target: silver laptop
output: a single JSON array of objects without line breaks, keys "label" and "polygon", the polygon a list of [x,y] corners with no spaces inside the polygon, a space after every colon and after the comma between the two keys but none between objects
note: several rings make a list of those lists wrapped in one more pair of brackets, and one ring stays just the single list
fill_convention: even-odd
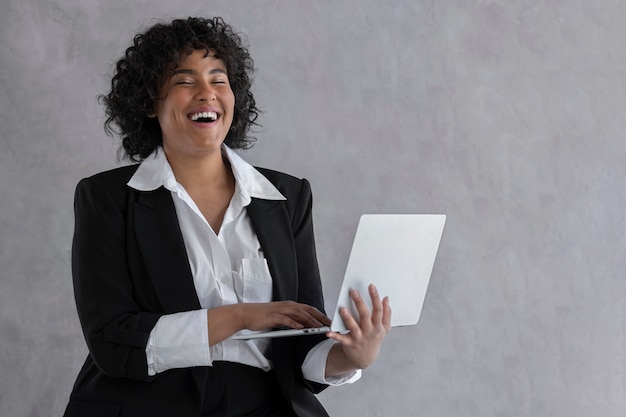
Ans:
[{"label": "silver laptop", "polygon": [[370,283],[375,284],[381,297],[388,296],[392,310],[392,327],[414,325],[419,321],[428,285],[447,216],[440,214],[367,214],[361,216],[357,229],[335,310],[330,327],[276,330],[253,332],[245,330],[232,337],[234,339],[246,339],[318,334],[329,331],[346,332],[346,327],[339,313],[339,308],[345,306],[350,308],[354,317],[358,320],[358,314],[349,296],[350,289],[357,289],[372,310],[368,289]]}]

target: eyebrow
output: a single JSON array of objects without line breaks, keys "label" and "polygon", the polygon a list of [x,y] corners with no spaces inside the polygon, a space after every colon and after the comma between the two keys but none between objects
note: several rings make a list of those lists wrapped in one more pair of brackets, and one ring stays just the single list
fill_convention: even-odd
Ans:
[{"label": "eyebrow", "polygon": [[[172,76],[178,75],[181,74],[185,74],[194,75],[198,72],[192,69],[177,69],[173,71]],[[227,75],[226,71],[220,68],[214,68],[209,71],[209,74],[212,75],[217,73],[221,73]]]}]

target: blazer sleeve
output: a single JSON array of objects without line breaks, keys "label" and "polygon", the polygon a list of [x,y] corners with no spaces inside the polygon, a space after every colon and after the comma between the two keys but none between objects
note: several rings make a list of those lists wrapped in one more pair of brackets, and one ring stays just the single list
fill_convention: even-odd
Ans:
[{"label": "blazer sleeve", "polygon": [[129,271],[126,247],[128,210],[128,190],[124,182],[114,186],[101,178],[92,177],[81,181],[77,186],[74,203],[75,217],[75,227],[72,248],[72,271],[75,299],[84,336],[94,363],[106,376],[148,381],[145,347],[151,330],[161,315],[154,312],[142,311],[133,295],[138,290],[134,287]]},{"label": "blazer sleeve", "polygon": [[[301,187],[293,213],[292,226],[297,259],[298,279],[298,302],[312,305],[324,313],[324,300],[316,250],[312,214],[312,194],[310,184],[306,179],[302,179]],[[295,337],[295,344],[296,360],[300,368],[310,350],[316,345],[327,338],[323,335]],[[314,392],[318,393],[327,386],[309,381],[309,388]]]},{"label": "blazer sleeve", "polygon": [[312,195],[309,182],[304,178],[301,183],[302,185],[295,206],[292,218],[292,227],[297,260],[298,278],[299,276],[298,289],[298,302],[305,303],[314,306],[324,312],[324,302],[320,275],[317,258],[313,226],[312,211]]}]

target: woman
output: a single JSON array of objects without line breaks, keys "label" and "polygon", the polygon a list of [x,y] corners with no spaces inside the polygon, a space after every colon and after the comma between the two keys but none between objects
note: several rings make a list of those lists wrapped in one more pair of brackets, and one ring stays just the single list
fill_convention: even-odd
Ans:
[{"label": "woman", "polygon": [[315,250],[311,210],[311,195],[308,182],[275,171],[253,168],[230,149],[250,147],[252,141],[246,136],[258,113],[250,88],[253,63],[239,36],[220,19],[191,18],[156,25],[137,37],[117,65],[110,94],[102,97],[107,111],[107,132],[117,125],[126,157],[142,164],[118,168],[80,181],[75,196],[76,219],[72,259],[76,303],[89,354],[74,386],[65,416],[327,416],[314,395],[328,385],[354,381],[376,358],[383,339],[390,329],[390,307],[387,299],[381,300],[373,286],[369,289],[373,307],[371,313],[358,293],[351,294],[360,317],[354,319],[345,308],[341,314],[351,333],[244,341],[230,339],[235,333],[284,326],[299,328],[327,325]]}]

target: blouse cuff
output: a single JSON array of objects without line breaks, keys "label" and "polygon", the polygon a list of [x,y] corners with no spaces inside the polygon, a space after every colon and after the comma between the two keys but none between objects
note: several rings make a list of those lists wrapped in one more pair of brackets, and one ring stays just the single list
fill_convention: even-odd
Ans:
[{"label": "blouse cuff", "polygon": [[337,376],[329,377],[325,377],[325,371],[327,358],[331,348],[336,342],[330,339],[318,343],[309,351],[302,365],[302,370],[304,378],[310,381],[333,386],[337,386],[345,384],[350,384],[360,379],[362,370],[358,370]]},{"label": "blouse cuff", "polygon": [[209,346],[208,335],[207,310],[196,310],[166,315],[160,317],[150,334],[146,348],[146,354],[149,377],[169,369],[199,366],[210,366],[212,363]]}]

